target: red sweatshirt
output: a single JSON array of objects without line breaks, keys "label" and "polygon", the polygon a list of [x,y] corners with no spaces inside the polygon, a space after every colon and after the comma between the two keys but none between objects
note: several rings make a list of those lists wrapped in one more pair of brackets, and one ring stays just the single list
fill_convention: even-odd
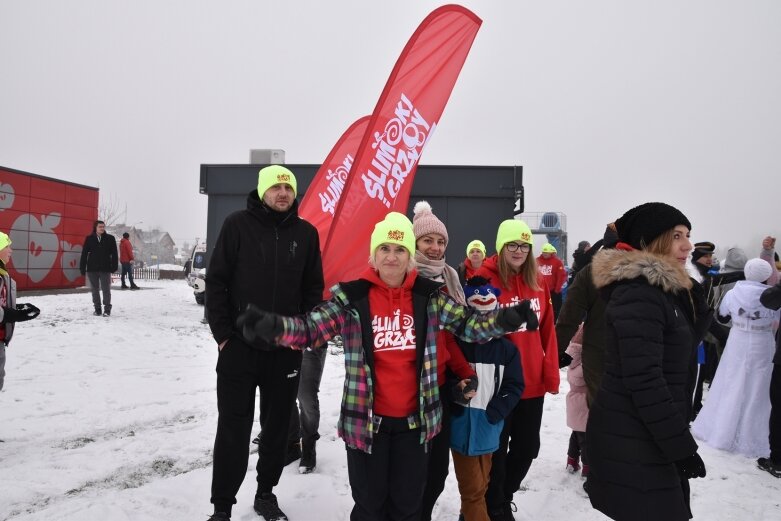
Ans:
[{"label": "red sweatshirt", "polygon": [[522,300],[530,299],[532,308],[537,312],[540,325],[536,331],[527,331],[524,327],[505,336],[514,343],[520,352],[523,369],[525,388],[521,398],[524,399],[542,396],[547,392],[555,394],[559,391],[560,376],[558,364],[558,350],[550,294],[541,276],[538,276],[538,284],[541,289],[534,291],[525,285],[521,275],[512,276],[509,289],[503,286],[499,275],[496,254],[483,263],[477,274],[490,280],[492,285],[502,290],[498,298],[500,308],[515,305]]},{"label": "red sweatshirt", "polygon": [[411,289],[417,276],[416,270],[407,275],[401,287],[397,288],[388,287],[371,268],[360,277],[372,283],[368,296],[370,313],[372,318],[374,369],[374,412],[380,416],[405,417],[418,411],[418,383],[416,337]]},{"label": "red sweatshirt", "polygon": [[128,239],[122,238],[119,245],[120,255],[119,259],[120,263],[126,263],[134,261],[132,246]]},{"label": "red sweatshirt", "polygon": [[536,259],[538,266],[538,270],[543,277],[547,285],[550,292],[561,293],[562,288],[567,279],[567,273],[561,260],[556,255],[552,255],[547,259],[541,255]]}]

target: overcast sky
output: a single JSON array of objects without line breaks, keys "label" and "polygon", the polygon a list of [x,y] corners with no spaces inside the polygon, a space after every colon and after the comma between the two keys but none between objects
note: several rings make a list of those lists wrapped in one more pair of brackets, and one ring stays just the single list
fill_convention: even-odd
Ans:
[{"label": "overcast sky", "polygon": [[[159,224],[180,244],[206,233],[206,197],[197,193],[200,163],[247,163],[250,148],[282,148],[288,163],[321,163],[341,133],[358,117],[370,113],[404,44],[417,26],[441,1],[235,1],[0,0],[0,165],[93,186],[127,206],[127,223]],[[635,204],[657,199],[678,206],[693,222],[693,239],[747,247],[749,258],[757,253],[762,236],[781,234],[779,215],[781,123],[781,2],[775,0],[463,1],[484,21],[435,134],[422,156],[423,164],[524,165],[527,211],[564,211],[571,241],[598,239],[607,223]]]}]

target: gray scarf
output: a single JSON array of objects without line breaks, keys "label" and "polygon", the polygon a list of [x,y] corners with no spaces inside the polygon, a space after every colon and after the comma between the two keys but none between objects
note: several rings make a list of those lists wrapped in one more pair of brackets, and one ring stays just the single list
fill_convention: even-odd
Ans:
[{"label": "gray scarf", "polygon": [[459,280],[458,274],[455,269],[446,264],[445,259],[437,260],[432,260],[428,258],[419,251],[415,251],[415,259],[417,263],[417,269],[420,275],[426,278],[439,282],[444,282],[447,288],[448,294],[455,300],[462,305],[466,305],[465,295]]}]

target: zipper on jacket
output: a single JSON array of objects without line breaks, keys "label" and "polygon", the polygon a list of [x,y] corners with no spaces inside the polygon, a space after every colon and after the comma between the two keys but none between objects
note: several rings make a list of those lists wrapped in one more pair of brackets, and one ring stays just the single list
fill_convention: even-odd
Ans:
[{"label": "zipper on jacket", "polygon": [[275,234],[275,244],[274,267],[274,280],[272,294],[272,307],[271,311],[276,312],[276,303],[277,289],[278,273],[279,261],[278,254],[279,232],[278,226],[274,228]]}]

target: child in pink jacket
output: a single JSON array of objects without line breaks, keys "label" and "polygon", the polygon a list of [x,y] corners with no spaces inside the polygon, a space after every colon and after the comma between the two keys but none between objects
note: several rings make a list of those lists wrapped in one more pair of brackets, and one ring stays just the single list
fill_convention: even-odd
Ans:
[{"label": "child in pink jacket", "polygon": [[573,431],[570,437],[566,469],[571,473],[576,473],[581,467],[579,462],[582,458],[582,476],[586,477],[588,473],[588,464],[585,441],[585,433],[588,416],[588,407],[586,397],[587,389],[583,375],[582,361],[581,357],[582,349],[583,325],[581,325],[569,344],[566,353],[573,358],[567,370],[567,379],[571,389],[566,396],[566,417],[567,425]]}]

